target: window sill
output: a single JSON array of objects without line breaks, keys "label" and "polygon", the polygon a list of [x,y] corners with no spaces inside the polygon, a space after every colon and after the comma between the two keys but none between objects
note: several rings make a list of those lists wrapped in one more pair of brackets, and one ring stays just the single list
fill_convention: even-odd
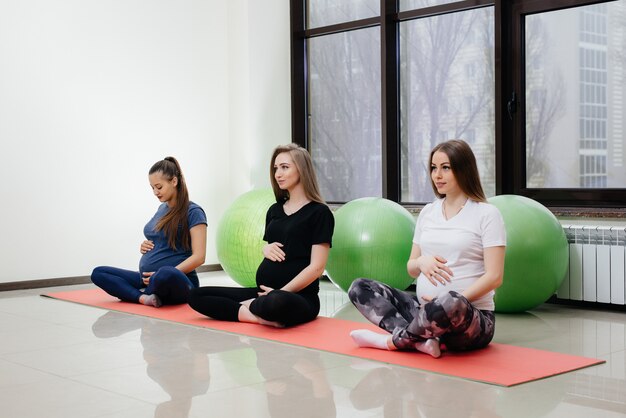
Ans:
[{"label": "window sill", "polygon": [[[578,207],[547,207],[556,217],[560,219],[564,218],[569,219],[588,219],[605,220],[618,219],[622,221],[626,221],[626,208],[600,208]],[[424,206],[422,205],[403,205],[410,213],[417,215]],[[331,210],[335,211],[341,207],[341,204],[330,204]]]},{"label": "window sill", "polygon": [[579,218],[590,219],[604,220],[615,219],[626,220],[626,208],[587,208],[559,207],[549,207],[548,209],[556,216],[559,218],[572,218],[581,219]]}]

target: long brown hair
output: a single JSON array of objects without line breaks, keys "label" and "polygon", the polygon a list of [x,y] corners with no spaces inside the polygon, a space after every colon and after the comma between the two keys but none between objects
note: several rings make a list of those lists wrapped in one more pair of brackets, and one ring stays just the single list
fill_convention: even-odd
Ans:
[{"label": "long brown hair", "polygon": [[[485,195],[481,184],[475,156],[469,145],[465,141],[458,139],[454,139],[436,145],[431,152],[428,166],[431,167],[433,156],[435,152],[441,152],[447,155],[451,166],[451,169],[458,184],[463,193],[473,200],[479,202],[486,202]],[[439,198],[446,196],[439,193],[431,177],[431,185],[436,196]]]},{"label": "long brown hair", "polygon": [[300,182],[302,183],[305,194],[308,199],[320,203],[325,203],[321,196],[315,172],[309,152],[296,144],[291,143],[286,145],[279,145],[274,149],[270,163],[270,179],[277,202],[284,201],[289,199],[289,191],[280,189],[275,177],[276,168],[274,166],[277,155],[285,152],[289,153],[300,176]]},{"label": "long brown hair", "polygon": [[191,249],[191,242],[188,224],[189,195],[185,180],[178,162],[174,157],[168,156],[154,164],[149,171],[149,175],[158,172],[170,182],[175,176],[177,179],[176,191],[177,190],[176,200],[174,206],[170,207],[167,213],[160,219],[156,225],[156,231],[164,231],[168,240],[168,244],[172,249],[176,250],[176,239],[180,227],[181,233],[181,238],[183,249],[187,250]]}]

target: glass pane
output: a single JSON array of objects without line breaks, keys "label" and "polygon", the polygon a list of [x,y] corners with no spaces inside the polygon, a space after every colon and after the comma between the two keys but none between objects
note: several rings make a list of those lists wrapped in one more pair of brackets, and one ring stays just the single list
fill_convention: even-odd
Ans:
[{"label": "glass pane", "polygon": [[313,28],[352,21],[355,20],[380,16],[380,0],[307,0],[307,8],[308,6],[307,15],[308,19],[307,28]]},{"label": "glass pane", "polygon": [[400,0],[399,7],[400,11],[404,11],[423,8],[433,6],[450,3],[453,3],[460,0]]},{"label": "glass pane", "polygon": [[311,151],[323,196],[328,201],[347,201],[361,197],[382,195],[381,130],[380,31],[378,27],[353,31],[309,39],[309,99]]},{"label": "glass pane", "polygon": [[624,159],[625,136],[623,121],[626,109],[624,74],[626,67],[626,1],[619,1],[526,16],[525,20],[526,104],[526,186],[531,188],[626,188],[626,165]]},{"label": "glass pane", "polygon": [[490,196],[495,194],[494,44],[494,26],[493,7],[467,11],[403,22],[400,27],[401,133],[401,201],[406,202],[429,202],[434,198],[429,175],[429,157],[431,149],[438,143],[450,139],[462,139],[469,143],[476,156],[485,193]]}]

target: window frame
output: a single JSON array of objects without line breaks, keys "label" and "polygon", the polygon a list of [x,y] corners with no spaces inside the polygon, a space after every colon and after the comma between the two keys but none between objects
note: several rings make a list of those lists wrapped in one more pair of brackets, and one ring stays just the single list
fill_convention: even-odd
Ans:
[{"label": "window frame", "polygon": [[379,27],[381,32],[381,119],[382,197],[409,206],[420,206],[424,203],[402,202],[401,195],[399,33],[400,22],[484,7],[494,7],[495,133],[495,194],[513,194],[525,196],[536,200],[547,206],[560,207],[624,207],[626,202],[626,189],[526,188],[525,95],[524,26],[524,16],[531,14],[612,1],[608,0],[465,0],[400,12],[398,0],[380,0],[381,16],[308,29],[306,27],[306,0],[290,0],[291,32],[291,69],[292,141],[309,149],[310,141],[308,95],[307,86],[307,40],[314,37],[371,27]]},{"label": "window frame", "polygon": [[513,83],[511,91],[519,92],[515,105],[517,111],[513,118],[511,133],[515,149],[513,154],[505,154],[509,165],[514,168],[510,174],[513,184],[509,186],[513,194],[523,195],[538,201],[548,206],[602,208],[603,207],[626,207],[626,189],[608,188],[597,189],[587,188],[532,188],[526,187],[525,120],[525,111],[526,107],[524,94],[525,88],[525,63],[523,53],[525,49],[524,41],[525,37],[524,17],[528,15],[609,2],[613,0],[513,0],[511,7],[511,18],[513,35],[510,59],[512,63],[513,73]]}]

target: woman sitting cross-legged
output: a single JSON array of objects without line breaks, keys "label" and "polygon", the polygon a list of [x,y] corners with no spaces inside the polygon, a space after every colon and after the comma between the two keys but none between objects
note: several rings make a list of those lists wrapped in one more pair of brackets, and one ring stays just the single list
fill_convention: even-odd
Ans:
[{"label": "woman sitting cross-legged", "polygon": [[431,183],[437,199],[423,208],[418,217],[413,240],[413,245],[407,267],[410,276],[417,277],[416,296],[369,279],[356,279],[349,290],[349,299],[365,317],[389,333],[381,334],[366,330],[353,330],[351,335],[358,346],[392,350],[418,350],[436,357],[440,357],[440,342],[450,350],[471,350],[487,346],[493,337],[495,324],[494,305],[494,291],[503,281],[506,234],[503,219],[497,208],[486,201],[480,181],[475,158],[468,144],[460,140],[451,140],[435,146],[430,156]]},{"label": "woman sitting cross-legged", "polygon": [[219,287],[201,287],[191,292],[189,304],[193,309],[213,319],[254,323],[280,327],[291,326],[311,321],[317,317],[320,308],[319,293],[319,277],[323,274],[331,245],[334,223],[334,218],[330,210],[321,198],[310,156],[305,149],[293,144],[275,148],[270,164],[270,178],[277,202],[271,206],[267,212],[264,239],[268,243],[263,250],[264,258],[257,270],[256,277],[257,288]]},{"label": "woman sitting cross-legged", "polygon": [[195,269],[204,263],[206,247],[207,222],[205,213],[201,207],[190,201],[185,179],[178,161],[173,157],[168,157],[153,164],[149,172],[149,181],[154,194],[162,203],[153,217],[144,227],[145,240],[140,244],[141,258],[139,264],[139,272],[108,266],[95,267],[90,278],[93,283],[111,295],[127,302],[133,302],[156,307],[186,303],[191,289],[199,286],[199,280]]}]

